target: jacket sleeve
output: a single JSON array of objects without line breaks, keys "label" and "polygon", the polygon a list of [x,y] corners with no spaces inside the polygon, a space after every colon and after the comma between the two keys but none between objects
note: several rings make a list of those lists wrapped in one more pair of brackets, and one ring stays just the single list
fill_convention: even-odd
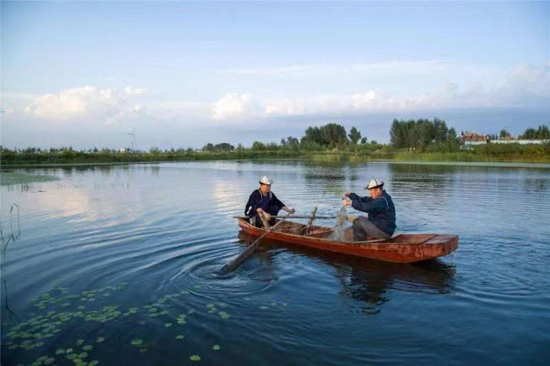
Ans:
[{"label": "jacket sleeve", "polygon": [[245,215],[249,217],[251,217],[255,216],[256,212],[259,202],[255,196],[256,191],[254,191],[250,196],[247,203],[245,207]]},{"label": "jacket sleeve", "polygon": [[374,199],[370,197],[360,197],[354,194],[350,194],[350,199],[352,199],[352,207],[359,211],[370,213],[374,213],[388,210],[387,209],[387,202],[385,199],[381,198]]},{"label": "jacket sleeve", "polygon": [[280,209],[285,206],[285,204],[277,198],[275,194],[273,192],[273,196],[271,202],[272,205],[276,206]]}]

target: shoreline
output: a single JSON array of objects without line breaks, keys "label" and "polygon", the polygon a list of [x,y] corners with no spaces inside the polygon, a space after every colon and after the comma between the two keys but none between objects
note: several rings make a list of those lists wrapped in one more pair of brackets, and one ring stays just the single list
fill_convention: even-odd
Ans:
[{"label": "shoreline", "polygon": [[142,164],[144,165],[166,163],[199,162],[219,162],[223,161],[246,162],[256,162],[297,161],[323,163],[386,163],[418,165],[453,165],[476,166],[496,165],[509,167],[524,166],[546,168],[550,168],[550,158],[534,159],[517,159],[519,158],[506,159],[483,156],[469,156],[469,159],[448,159],[434,160],[421,154],[414,154],[421,159],[412,159],[411,156],[404,158],[402,156],[394,158],[374,158],[366,156],[356,155],[352,153],[319,153],[303,156],[281,157],[229,157],[205,156],[198,159],[193,157],[189,158],[149,160],[97,162],[66,162],[52,163],[48,162],[27,164],[21,163],[7,164],[3,162],[0,165],[0,171],[8,171],[12,169],[37,168],[73,167],[98,166],[112,166],[136,164]]}]

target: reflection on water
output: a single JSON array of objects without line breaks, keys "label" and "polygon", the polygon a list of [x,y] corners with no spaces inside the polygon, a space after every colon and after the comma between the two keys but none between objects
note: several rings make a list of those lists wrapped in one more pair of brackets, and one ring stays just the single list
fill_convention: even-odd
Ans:
[{"label": "reflection on water", "polygon": [[[452,291],[455,273],[455,265],[447,264],[439,259],[410,264],[388,263],[366,258],[358,258],[337,253],[331,253],[263,238],[262,243],[262,250],[256,253],[263,268],[268,272],[273,272],[273,261],[270,252],[275,248],[283,248],[293,254],[317,259],[332,268],[331,272],[341,286],[338,294],[360,303],[349,302],[348,306],[352,309],[358,308],[364,315],[376,315],[382,310],[384,304],[392,300],[387,291],[400,291],[416,293],[446,294]],[[239,242],[244,245],[250,244],[257,238],[241,230],[238,235]]]},{"label": "reflection on water", "polygon": [[[375,163],[353,164],[280,161],[274,162],[214,162],[111,165],[17,169],[19,173],[54,175],[58,180],[1,186],[2,276],[2,325],[1,361],[2,365],[43,363],[64,364],[82,363],[167,365],[190,362],[195,355],[206,365],[335,365],[452,363],[457,364],[540,364],[549,359],[550,247],[550,167],[520,167]],[[219,270],[242,251],[249,240],[239,236],[239,228],[232,216],[241,215],[246,201],[264,174],[274,180],[273,190],[281,200],[307,216],[316,205],[320,216],[335,216],[340,210],[343,190],[366,195],[365,184],[372,176],[383,180],[396,205],[398,231],[455,233],[460,235],[460,248],[452,255],[436,261],[414,264],[392,264],[266,241],[250,259],[230,275],[220,275]],[[335,220],[317,220],[317,225],[332,226]]]}]

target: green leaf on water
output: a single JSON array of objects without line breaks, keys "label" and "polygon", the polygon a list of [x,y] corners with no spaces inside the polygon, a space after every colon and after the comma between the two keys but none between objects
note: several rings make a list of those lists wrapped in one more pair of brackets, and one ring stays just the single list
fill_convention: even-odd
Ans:
[{"label": "green leaf on water", "polygon": [[88,366],[94,366],[98,364],[100,362],[96,360],[94,360],[90,362],[89,361]]},{"label": "green leaf on water", "polygon": [[87,352],[83,352],[79,354],[79,358],[85,358],[89,355],[88,354]]},{"label": "green leaf on water", "polygon": [[184,339],[185,337],[185,335],[180,335],[176,336],[176,339]]},{"label": "green leaf on water", "polygon": [[85,342],[84,341],[83,339],[79,339],[77,342],[77,345],[81,345]]},{"label": "green leaf on water", "polygon": [[56,350],[56,355],[65,354],[65,350],[63,349],[60,349]]},{"label": "green leaf on water", "polygon": [[93,349],[93,346],[89,345],[87,345],[82,348],[84,351],[89,351]]},{"label": "green leaf on water", "polygon": [[260,309],[265,310],[270,309],[266,306],[260,306]]},{"label": "green leaf on water", "polygon": [[170,327],[174,324],[170,323],[167,323],[166,322],[165,327]]},{"label": "green leaf on water", "polygon": [[193,309],[189,310],[188,313],[189,315],[195,313],[195,310]]},{"label": "green leaf on water", "polygon": [[49,357],[51,358],[47,358],[44,362],[44,365],[48,365],[52,364],[55,360],[56,359]]},{"label": "green leaf on water", "polygon": [[272,306],[276,306],[278,304],[276,302],[272,302],[271,304]]},{"label": "green leaf on water", "polygon": [[210,309],[215,307],[215,304],[214,303],[210,303],[206,305],[207,308],[211,308]]},{"label": "green leaf on water", "polygon": [[202,358],[198,355],[192,355],[190,358],[191,361],[200,361],[201,359]]},{"label": "green leaf on water", "polygon": [[135,339],[131,341],[132,346],[133,345],[136,345],[137,346],[142,344],[143,342],[143,340],[139,339]]},{"label": "green leaf on water", "polygon": [[230,318],[230,315],[226,313],[219,316],[223,319],[226,319]]},{"label": "green leaf on water", "polygon": [[215,345],[211,348],[215,351],[221,350],[220,349],[221,347],[220,346],[216,344],[217,345]]},{"label": "green leaf on water", "polygon": [[104,341],[106,339],[103,337],[98,337],[96,341],[98,343],[100,343]]},{"label": "green leaf on water", "polygon": [[69,354],[73,352],[73,350],[74,349],[70,348],[66,350],[66,353]]}]

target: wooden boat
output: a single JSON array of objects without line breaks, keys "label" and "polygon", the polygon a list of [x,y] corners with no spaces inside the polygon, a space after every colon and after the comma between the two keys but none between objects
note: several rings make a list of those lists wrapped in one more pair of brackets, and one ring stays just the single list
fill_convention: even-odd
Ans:
[{"label": "wooden boat", "polygon": [[[351,230],[345,230],[345,239],[341,241],[336,241],[330,238],[333,232],[331,228],[319,226],[311,226],[309,234],[304,235],[307,225],[289,221],[285,221],[272,231],[268,232],[265,237],[270,239],[312,248],[391,262],[410,263],[441,257],[449,254],[458,248],[458,235],[440,234],[400,234],[388,239],[380,239],[357,242],[353,242],[353,234]],[[260,236],[265,234],[265,230],[251,225],[245,217],[239,217],[238,223],[242,230],[253,236]]]}]

